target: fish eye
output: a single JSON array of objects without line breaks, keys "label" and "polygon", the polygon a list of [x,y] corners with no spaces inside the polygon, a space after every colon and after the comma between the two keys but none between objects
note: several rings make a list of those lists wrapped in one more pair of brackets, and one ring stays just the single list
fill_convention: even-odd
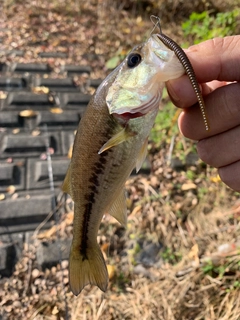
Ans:
[{"label": "fish eye", "polygon": [[133,68],[137,66],[141,61],[142,58],[140,54],[136,53],[133,53],[129,54],[129,55],[127,59],[127,64],[129,68]]}]

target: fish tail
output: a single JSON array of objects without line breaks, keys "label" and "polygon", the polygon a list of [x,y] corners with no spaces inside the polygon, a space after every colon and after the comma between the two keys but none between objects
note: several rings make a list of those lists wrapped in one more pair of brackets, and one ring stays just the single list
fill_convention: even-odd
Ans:
[{"label": "fish tail", "polygon": [[100,249],[97,243],[96,243],[90,247],[86,250],[86,254],[82,255],[80,251],[72,247],[71,249],[69,267],[69,281],[72,292],[77,296],[87,284],[97,285],[101,290],[105,292],[107,288],[108,282],[108,273],[104,258]]}]

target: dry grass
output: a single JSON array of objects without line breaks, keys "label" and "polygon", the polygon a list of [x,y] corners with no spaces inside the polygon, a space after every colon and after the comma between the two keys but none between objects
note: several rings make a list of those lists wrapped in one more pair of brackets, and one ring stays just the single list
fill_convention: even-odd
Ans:
[{"label": "dry grass", "polygon": [[[13,277],[4,284],[5,293],[0,294],[2,310],[8,311],[9,319],[22,319],[23,315],[30,319],[44,320],[49,319],[83,319],[87,320],[106,319],[136,319],[140,317],[147,320],[153,319],[174,320],[204,319],[215,320],[238,320],[240,313],[240,303],[239,299],[240,289],[240,256],[239,252],[240,242],[240,203],[235,197],[233,193],[220,183],[208,183],[212,196],[216,198],[219,192],[227,202],[220,208],[214,208],[207,214],[203,211],[208,209],[209,195],[204,196],[186,217],[176,218],[175,207],[178,203],[174,201],[177,191],[173,192],[167,204],[162,196],[159,201],[152,197],[153,190],[150,182],[157,175],[153,172],[149,177],[137,176],[128,181],[129,202],[134,201],[133,209],[129,217],[128,229],[124,231],[111,217],[106,216],[99,231],[99,240],[107,262],[113,270],[107,292],[103,293],[96,287],[87,286],[77,298],[69,291],[67,261],[62,262],[63,272],[59,266],[43,271],[36,271],[35,254],[38,239],[44,239],[49,241],[58,237],[70,236],[72,216],[71,212],[63,217],[58,228],[58,236],[54,225],[52,230],[41,232],[25,250],[23,259],[17,264]],[[163,245],[158,254],[155,262],[150,266],[138,262],[139,252],[145,251],[146,247],[142,239],[146,239],[152,243],[157,241]],[[181,257],[173,263],[172,254],[176,257],[176,253],[181,253]],[[174,179],[179,179],[183,173],[179,173]],[[13,303],[16,299],[18,303],[15,308]],[[165,248],[171,249],[166,254]],[[182,195],[183,202],[186,196]],[[167,182],[162,178],[162,183]],[[138,243],[139,249],[135,250]],[[68,314],[66,309],[68,305]]]},{"label": "dry grass", "polygon": [[[102,295],[97,288],[87,289],[78,297],[71,300],[72,306],[72,314],[74,319],[136,319],[140,317],[144,319],[161,319],[168,320],[185,319],[238,320],[240,313],[240,303],[239,299],[240,289],[239,277],[240,273],[239,264],[239,249],[237,250],[235,245],[239,245],[239,222],[229,226],[229,218],[234,212],[222,212],[218,211],[209,213],[206,220],[206,216],[202,214],[187,219],[186,223],[187,229],[171,230],[170,226],[175,224],[174,218],[169,220],[168,232],[173,232],[177,244],[184,249],[183,259],[177,265],[164,264],[159,268],[154,267],[147,269],[150,279],[145,278],[144,273],[139,275],[134,274],[134,266],[129,264],[129,274],[125,276],[129,281],[123,290],[117,290],[113,280],[107,293]],[[236,244],[231,246],[224,252],[218,251],[223,243]],[[209,261],[213,262],[215,273],[206,272],[206,266],[212,265]],[[215,271],[225,268],[225,272],[219,274]],[[118,273],[121,268],[121,264],[117,266]],[[166,229],[165,224],[159,228]],[[135,226],[137,231],[139,227]]]}]

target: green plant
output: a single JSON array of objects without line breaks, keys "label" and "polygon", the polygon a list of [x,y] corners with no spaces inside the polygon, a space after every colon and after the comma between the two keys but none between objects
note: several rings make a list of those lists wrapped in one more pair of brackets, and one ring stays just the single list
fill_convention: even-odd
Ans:
[{"label": "green plant", "polygon": [[[163,143],[161,142],[166,142],[166,138],[170,141],[172,135],[176,134],[178,131],[177,125],[177,121],[173,121],[176,113],[176,109],[170,101],[166,103],[164,103],[164,108],[159,111],[155,121],[155,123],[150,135],[150,140],[154,143],[156,147],[161,147],[159,146]],[[168,135],[169,131],[171,131],[171,135]]]},{"label": "green plant", "polygon": [[236,9],[228,12],[221,12],[214,15],[207,11],[200,13],[193,12],[190,16],[189,19],[182,24],[182,27],[185,37],[189,38],[189,36],[192,37],[195,44],[205,40],[210,39],[216,37],[222,37],[236,33],[237,23],[237,18],[240,13],[240,9]]},{"label": "green plant", "polygon": [[186,176],[188,179],[193,181],[196,177],[196,173],[192,170],[190,170],[190,169],[186,171]]},{"label": "green plant", "polygon": [[206,262],[207,263],[202,266],[202,270],[204,273],[205,274],[211,274],[211,276],[214,268],[212,261],[213,260],[210,260]]},{"label": "green plant", "polygon": [[206,274],[210,275],[212,277],[216,277],[216,276],[221,279],[222,279],[225,273],[229,268],[229,261],[226,261],[224,264],[216,265],[213,264],[212,260],[209,259],[202,267],[202,271]]},{"label": "green plant", "polygon": [[203,199],[206,194],[208,194],[209,191],[208,188],[204,187],[199,187],[198,190],[198,195],[199,199]]},{"label": "green plant", "polygon": [[240,290],[240,281],[237,280],[235,281],[234,282],[231,286],[231,287],[226,289],[227,294],[228,293],[231,292],[235,290]]},{"label": "green plant", "polygon": [[121,61],[125,58],[126,54],[126,52],[121,48],[120,48],[113,57],[110,58],[106,63],[106,67],[109,69],[113,69],[117,67]]},{"label": "green plant", "polygon": [[171,264],[175,264],[181,260],[182,258],[182,254],[179,252],[173,252],[171,248],[165,248],[165,249],[161,254],[162,259],[167,262]]}]

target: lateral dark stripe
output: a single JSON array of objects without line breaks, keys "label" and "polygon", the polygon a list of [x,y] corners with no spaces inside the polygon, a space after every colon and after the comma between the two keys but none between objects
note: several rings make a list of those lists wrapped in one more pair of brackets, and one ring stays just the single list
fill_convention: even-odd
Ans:
[{"label": "lateral dark stripe", "polygon": [[99,176],[104,173],[104,166],[103,164],[107,163],[107,155],[113,150],[109,149],[104,152],[100,155],[98,160],[94,165],[92,169],[93,172],[89,180],[90,186],[89,184],[88,190],[89,188],[89,193],[85,195],[86,205],[85,203],[84,215],[82,230],[82,236],[80,248],[80,252],[82,256],[83,261],[87,259],[88,259],[87,253],[88,245],[88,236],[89,224],[92,212],[93,205],[95,202],[95,197],[98,193],[97,187],[100,185],[99,180]]},{"label": "lateral dark stripe", "polygon": [[[83,214],[82,237],[80,244],[80,251],[83,260],[88,259],[87,255],[88,243],[88,236],[89,224],[92,212],[93,205],[95,202],[95,197],[98,193],[97,188],[100,184],[99,180],[99,176],[103,174],[107,163],[107,157],[110,152],[114,151],[110,148],[99,155],[98,159],[91,169],[92,169],[92,174],[89,180],[90,184],[88,188],[89,189],[89,193],[85,195],[86,204],[85,205],[85,209]],[[101,145],[105,145],[103,144],[112,137],[113,133],[116,128],[116,122],[113,117],[109,117],[109,120],[106,127],[109,129],[106,131],[104,140]]]}]

